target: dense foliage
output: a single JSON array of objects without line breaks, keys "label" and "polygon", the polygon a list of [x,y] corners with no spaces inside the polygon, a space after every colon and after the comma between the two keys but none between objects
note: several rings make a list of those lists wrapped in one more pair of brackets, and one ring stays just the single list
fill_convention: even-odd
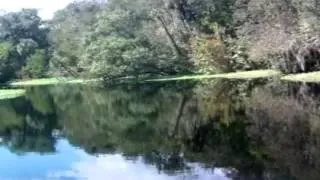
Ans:
[{"label": "dense foliage", "polygon": [[49,53],[48,54],[49,43],[47,39],[48,27],[41,19],[37,14],[37,11],[32,9],[25,9],[20,12],[14,13],[9,13],[4,15],[0,17],[0,55],[1,63],[0,78],[0,82],[9,80],[13,78],[30,77],[39,77],[43,76],[47,68]]},{"label": "dense foliage", "polygon": [[73,2],[63,9],[56,12],[54,18],[47,22],[43,22],[34,9],[25,9],[20,12],[3,14],[0,18],[0,81],[5,81],[14,78],[21,78],[51,76],[73,76],[104,77],[108,79],[131,76],[136,77],[171,75],[191,73],[212,73],[265,68],[278,68],[286,72],[303,72],[319,70],[320,52],[320,40],[319,36],[320,24],[320,3],[316,0],[288,0],[284,1],[270,0],[202,0],[198,1],[192,0],[127,0],[91,1],[87,0]]}]

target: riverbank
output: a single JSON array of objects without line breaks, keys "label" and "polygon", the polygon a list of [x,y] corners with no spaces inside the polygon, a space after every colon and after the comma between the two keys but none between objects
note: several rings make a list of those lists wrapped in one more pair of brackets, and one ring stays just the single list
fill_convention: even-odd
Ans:
[{"label": "riverbank", "polygon": [[15,98],[21,96],[23,96],[26,92],[26,90],[22,89],[2,89],[4,90],[0,90],[0,100],[6,99],[10,99]]},{"label": "riverbank", "polygon": [[265,78],[277,76],[280,76],[282,73],[280,71],[270,70],[254,70],[252,71],[247,71],[228,73],[219,74],[207,75],[191,75],[176,77],[159,78],[146,80],[146,82],[157,82],[170,81],[189,80],[195,80],[212,79],[216,79],[220,78],[225,79],[248,79]]},{"label": "riverbank", "polygon": [[[149,79],[138,80],[138,82],[161,82],[172,81],[193,80],[217,79],[239,79],[248,80],[253,79],[277,77],[284,81],[307,82],[320,82],[320,71],[318,72],[295,74],[284,75],[280,71],[272,70],[255,70],[251,71],[247,71],[227,73],[220,74],[196,75],[189,75],[169,77],[164,77]],[[20,81],[16,81],[7,84],[12,87],[35,86],[47,85],[66,84],[89,84],[93,83],[102,82],[104,79],[85,79],[63,78],[45,78],[41,79],[35,79]],[[129,82],[132,79],[128,79]]]},{"label": "riverbank", "polygon": [[10,86],[14,86],[12,87],[19,86],[35,86],[46,85],[65,84],[85,84],[97,82],[102,81],[102,79],[82,79],[64,78],[44,78],[40,79],[35,79],[19,81],[11,82],[7,84]]}]

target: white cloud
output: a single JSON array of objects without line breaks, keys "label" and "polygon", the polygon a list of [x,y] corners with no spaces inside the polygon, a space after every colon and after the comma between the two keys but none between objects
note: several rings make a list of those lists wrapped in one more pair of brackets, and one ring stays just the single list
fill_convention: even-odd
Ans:
[{"label": "white cloud", "polygon": [[69,170],[51,173],[48,175],[48,179],[75,179],[98,180],[114,179],[117,180],[174,180],[186,179],[217,180],[231,180],[226,177],[223,169],[207,170],[201,167],[197,164],[190,164],[193,170],[192,173],[183,173],[179,175],[172,175],[170,176],[163,173],[159,173],[155,167],[148,165],[144,164],[142,160],[132,161],[127,160],[120,155],[101,155],[97,157],[94,156],[82,155],[82,160],[73,164],[72,168]]},{"label": "white cloud", "polygon": [[71,2],[74,0],[0,0],[0,9],[7,12],[18,11],[24,8],[35,8],[39,10],[39,15],[44,19],[51,19],[53,16],[54,12],[65,7]]},{"label": "white cloud", "polygon": [[155,166],[145,163],[141,157],[131,160],[122,156],[121,154],[113,154],[94,156],[88,154],[82,150],[72,146],[65,140],[58,140],[56,145],[57,153],[48,155],[42,155],[35,153],[28,153],[21,156],[10,152],[6,147],[0,146],[0,179],[69,179],[92,180],[197,180],[232,180],[225,175],[230,174],[229,170],[221,168],[209,169],[204,168],[201,164],[195,163],[188,163],[190,169],[183,172],[181,170],[179,173],[169,175],[163,172],[159,172]]}]

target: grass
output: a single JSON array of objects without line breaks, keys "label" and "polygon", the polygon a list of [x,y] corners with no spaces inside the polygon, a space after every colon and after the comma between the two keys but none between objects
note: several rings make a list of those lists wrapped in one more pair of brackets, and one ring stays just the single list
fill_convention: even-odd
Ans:
[{"label": "grass", "polygon": [[10,99],[22,96],[25,94],[26,90],[22,89],[6,89],[4,90],[0,90],[0,100],[9,99]]},{"label": "grass", "polygon": [[60,78],[44,78],[40,79],[34,79],[30,80],[13,82],[9,83],[10,86],[35,86],[48,85],[65,84],[83,84],[100,81],[99,79],[92,79],[88,80],[80,79]]},{"label": "grass", "polygon": [[264,78],[276,76],[280,76],[281,74],[281,72],[273,70],[255,70],[253,71],[248,71],[229,73],[222,74],[204,75],[192,75],[188,76],[172,77],[163,78],[153,79],[146,80],[146,82],[158,82],[169,81],[188,80],[194,80],[211,79],[215,79],[219,78],[226,79],[251,79]]},{"label": "grass", "polygon": [[[161,82],[170,81],[191,80],[215,79],[221,78],[219,79],[246,79],[251,80],[249,79],[265,78],[277,76],[281,76],[283,74],[279,71],[273,70],[254,70],[252,71],[247,71],[228,73],[221,74],[205,75],[190,75],[174,77],[158,78],[145,80],[145,82]],[[13,86],[36,86],[45,85],[66,84],[85,84],[102,81],[101,79],[91,79],[87,80],[83,79],[58,78],[57,78],[45,78],[41,79],[37,79],[22,81],[13,82],[8,85]],[[307,82],[320,82],[320,70],[319,72],[303,73],[302,74],[286,75],[280,79],[286,81]]]},{"label": "grass", "polygon": [[55,84],[62,83],[60,82],[62,81],[57,78],[45,78],[41,79],[35,79],[23,81],[11,82],[10,85],[13,86],[20,86],[37,85],[46,85]]},{"label": "grass", "polygon": [[287,81],[300,82],[320,82],[320,71],[316,72],[305,73],[297,74],[293,74],[282,77],[281,80]]}]

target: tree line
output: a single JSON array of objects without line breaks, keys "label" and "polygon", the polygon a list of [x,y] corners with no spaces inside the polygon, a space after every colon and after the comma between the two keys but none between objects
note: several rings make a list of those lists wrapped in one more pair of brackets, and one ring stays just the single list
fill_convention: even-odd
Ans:
[{"label": "tree line", "polygon": [[202,0],[198,1],[190,0],[111,0],[107,1],[89,0],[85,1],[76,1],[70,4],[65,8],[56,12],[52,20],[45,21],[41,19],[35,9],[24,9],[19,12],[6,13],[0,16],[0,81],[4,82],[17,78],[36,78],[50,76],[70,76],[101,77],[108,79],[123,77],[139,77],[173,75],[200,73],[213,73],[266,68],[276,68],[288,73],[305,72],[319,70],[320,50],[320,40],[319,36],[320,22],[320,3],[316,0],[287,0],[283,1],[271,0]]}]

